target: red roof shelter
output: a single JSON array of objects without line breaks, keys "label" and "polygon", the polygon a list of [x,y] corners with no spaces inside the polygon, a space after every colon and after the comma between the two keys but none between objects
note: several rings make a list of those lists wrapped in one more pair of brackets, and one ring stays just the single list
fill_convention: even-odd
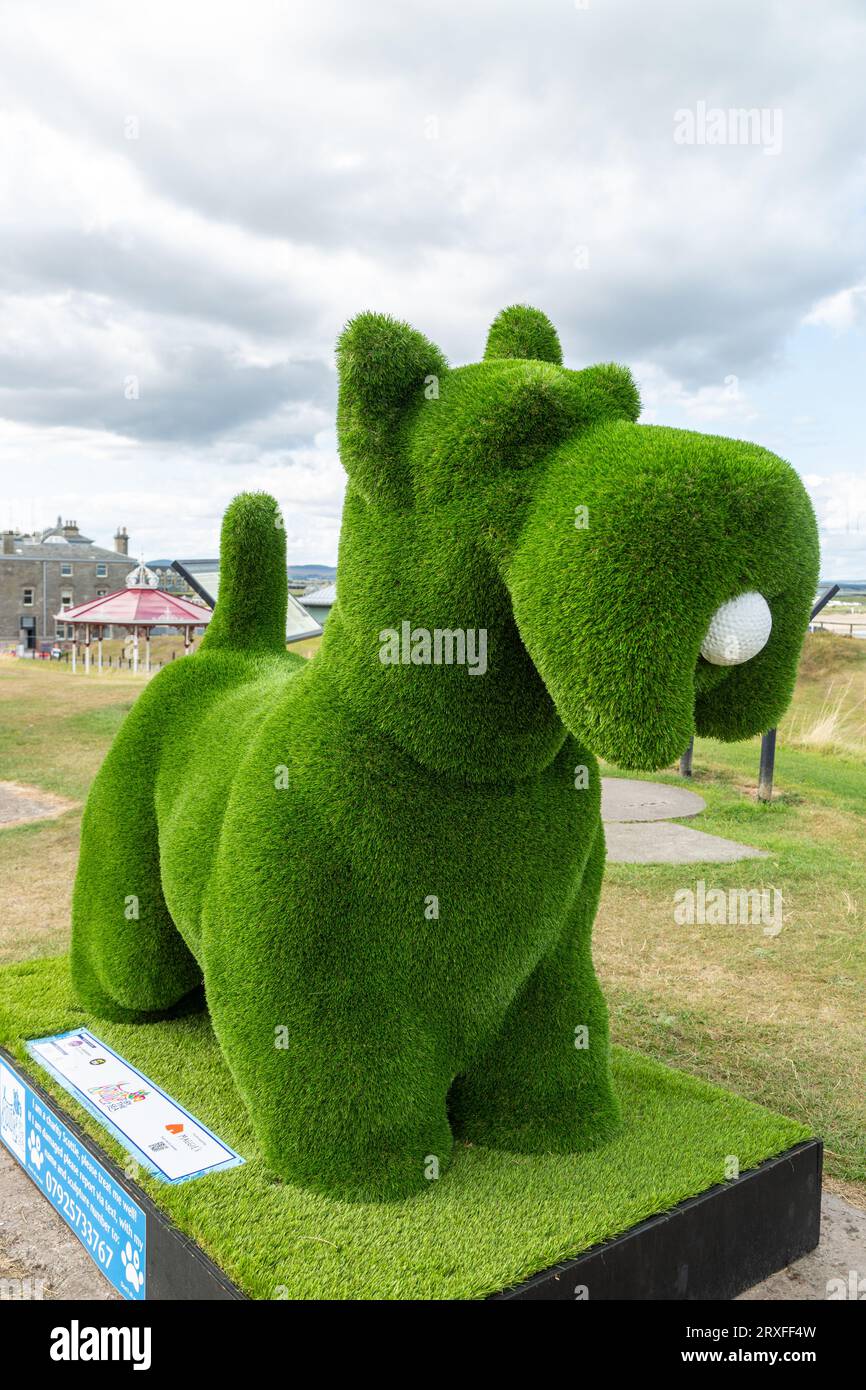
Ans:
[{"label": "red roof shelter", "polygon": [[85,671],[90,671],[92,639],[96,636],[98,652],[97,670],[102,670],[102,644],[105,626],[124,626],[133,634],[133,670],[137,672],[139,663],[139,634],[144,631],[146,655],[145,670],[151,671],[150,638],[152,628],[156,626],[182,627],[184,636],[184,655],[189,651],[192,630],[206,626],[212,615],[212,609],[158,589],[157,576],[142,563],[129,574],[125,588],[75,607],[65,609],[55,615],[57,620],[73,625],[73,651],[72,670],[76,670],[78,630],[84,627]]}]

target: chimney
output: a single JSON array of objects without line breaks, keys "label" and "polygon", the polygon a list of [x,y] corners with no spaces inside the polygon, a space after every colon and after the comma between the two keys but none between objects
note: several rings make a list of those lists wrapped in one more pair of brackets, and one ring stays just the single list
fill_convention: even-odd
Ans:
[{"label": "chimney", "polygon": [[4,531],[2,534],[2,554],[7,555],[15,554],[15,550],[14,541],[15,539],[13,531]]},{"label": "chimney", "polygon": [[70,520],[66,520],[63,525],[63,535],[67,537],[77,535],[79,530],[77,522]]},{"label": "chimney", "polygon": [[129,554],[129,539],[126,526],[119,527],[114,537],[114,547],[116,552],[125,556]]}]

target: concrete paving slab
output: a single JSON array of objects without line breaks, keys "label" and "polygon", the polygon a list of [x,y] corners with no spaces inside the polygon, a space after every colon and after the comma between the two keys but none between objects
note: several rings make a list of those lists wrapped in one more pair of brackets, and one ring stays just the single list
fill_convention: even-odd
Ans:
[{"label": "concrete paving slab", "polygon": [[737,842],[669,822],[643,823],[625,823],[615,821],[604,824],[608,861],[616,863],[663,864],[728,863],[751,858],[767,857],[766,852]]},{"label": "concrete paving slab", "polygon": [[686,788],[628,778],[602,778],[602,817],[604,821],[623,822],[659,821],[686,818],[697,815],[705,809],[706,803],[702,797]]},{"label": "concrete paving slab", "polygon": [[0,784],[0,829],[37,820],[57,817],[79,804],[36,787],[3,780]]},{"label": "concrete paving slab", "polygon": [[821,1240],[816,1250],[739,1296],[742,1301],[770,1300],[866,1300],[866,1212],[852,1206],[841,1198],[825,1192],[822,1199]]}]

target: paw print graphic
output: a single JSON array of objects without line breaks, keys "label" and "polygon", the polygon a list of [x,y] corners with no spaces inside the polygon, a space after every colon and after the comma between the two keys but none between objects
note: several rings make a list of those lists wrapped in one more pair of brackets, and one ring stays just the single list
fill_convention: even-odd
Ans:
[{"label": "paw print graphic", "polygon": [[41,1139],[32,1129],[29,1134],[28,1145],[30,1162],[37,1171],[41,1173],[41,1167],[44,1161],[44,1154],[41,1148]]},{"label": "paw print graphic", "polygon": [[144,1275],[140,1268],[140,1257],[138,1251],[134,1249],[128,1240],[121,1256],[125,1272],[125,1278],[133,1289],[137,1293],[143,1285]]}]

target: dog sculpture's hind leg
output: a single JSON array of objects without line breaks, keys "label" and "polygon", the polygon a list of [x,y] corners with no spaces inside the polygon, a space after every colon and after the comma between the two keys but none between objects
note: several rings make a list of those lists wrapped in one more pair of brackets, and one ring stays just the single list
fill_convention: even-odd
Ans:
[{"label": "dog sculpture's hind leg", "polygon": [[80,857],[73,902],[72,979],[80,998],[99,1016],[130,1020],[170,1008],[201,981],[201,972],[172,919],[163,894],[154,790],[157,762],[152,729],[132,712],[115,740],[91,792],[84,815]]}]

